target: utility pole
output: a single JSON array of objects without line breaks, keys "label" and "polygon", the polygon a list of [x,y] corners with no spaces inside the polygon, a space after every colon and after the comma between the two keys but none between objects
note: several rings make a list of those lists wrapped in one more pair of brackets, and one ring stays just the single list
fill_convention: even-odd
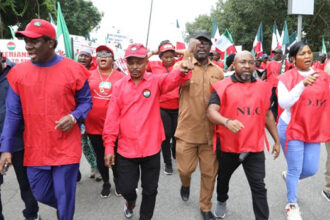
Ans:
[{"label": "utility pole", "polygon": [[146,48],[148,48],[148,42],[149,36],[150,26],[152,14],[153,2],[153,0],[151,0],[150,12],[149,17],[148,28],[146,42]]}]

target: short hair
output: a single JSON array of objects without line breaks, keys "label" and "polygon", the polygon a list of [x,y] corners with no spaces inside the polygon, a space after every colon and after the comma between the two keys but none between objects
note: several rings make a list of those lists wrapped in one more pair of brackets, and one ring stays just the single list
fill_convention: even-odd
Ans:
[{"label": "short hair", "polygon": [[45,41],[54,40],[55,43],[54,44],[53,49],[56,49],[58,42],[56,39],[51,38],[47,36],[42,36],[42,37]]},{"label": "short hair", "polygon": [[289,57],[296,57],[296,56],[301,48],[305,47],[307,45],[306,43],[302,41],[299,41],[297,42],[290,47],[289,53]]},{"label": "short hair", "polygon": [[226,62],[227,69],[234,61],[235,55],[236,54],[230,54],[226,59],[225,63]]}]

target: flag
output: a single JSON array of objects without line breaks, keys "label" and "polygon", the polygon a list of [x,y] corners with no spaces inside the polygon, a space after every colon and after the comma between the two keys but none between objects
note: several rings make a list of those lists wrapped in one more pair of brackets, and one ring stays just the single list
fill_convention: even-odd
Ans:
[{"label": "flag", "polygon": [[12,38],[12,39],[16,39],[15,34],[15,32],[12,26],[8,26],[10,30]]},{"label": "flag", "polygon": [[182,50],[186,49],[186,45],[185,45],[181,29],[180,28],[179,22],[177,18],[176,23],[176,49],[178,50]]},{"label": "flag", "polygon": [[220,37],[219,31],[215,16],[213,17],[212,30],[211,34],[212,42],[215,43]]},{"label": "flag", "polygon": [[260,23],[256,36],[254,40],[253,45],[252,53],[255,57],[259,57],[262,56],[263,52],[263,49],[262,44],[263,38],[262,23]]},{"label": "flag", "polygon": [[283,55],[284,55],[282,60],[281,69],[281,73],[285,72],[285,61],[287,57],[286,55],[285,57],[286,51],[286,49],[289,45],[290,47],[290,39],[288,31],[287,22],[285,21],[284,23],[281,38],[282,36],[282,47]]},{"label": "flag", "polygon": [[291,46],[297,42],[297,32],[295,31],[290,35],[289,40],[289,46],[286,48],[289,50]]},{"label": "flag", "polygon": [[270,57],[273,57],[273,55],[272,51],[276,49],[277,48],[281,48],[280,44],[279,43],[279,35],[277,27],[275,20],[273,26],[272,41],[271,48]]},{"label": "flag", "polygon": [[321,53],[324,54],[322,53],[327,54],[326,48],[325,44],[324,37],[322,37],[322,48]]},{"label": "flag", "polygon": [[57,12],[58,12],[57,15],[57,37],[58,43],[59,45],[64,44],[65,52],[65,56],[70,58],[73,59],[72,54],[72,49],[71,40],[68,29],[66,25],[64,17],[61,11],[61,7],[59,2],[57,2],[57,7],[58,5]]},{"label": "flag", "polygon": [[48,13],[51,25],[52,24],[55,28],[56,26],[56,25],[51,14],[52,13]]},{"label": "flag", "polygon": [[[232,37],[229,31],[226,29],[225,31],[220,37],[215,44],[216,49],[221,55],[221,59],[224,60],[228,57],[227,56],[233,53],[236,53],[236,51]],[[225,67],[226,69],[226,66]]]}]

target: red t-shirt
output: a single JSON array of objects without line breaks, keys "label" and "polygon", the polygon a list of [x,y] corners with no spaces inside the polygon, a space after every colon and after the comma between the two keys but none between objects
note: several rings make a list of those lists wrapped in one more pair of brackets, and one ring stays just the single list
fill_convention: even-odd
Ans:
[{"label": "red t-shirt", "polygon": [[[178,109],[179,105],[179,89],[178,87],[173,90],[160,96],[160,107],[166,109]],[[173,68],[173,66],[169,67],[166,68],[161,61],[149,61],[147,69],[148,72],[152,72],[154,74],[168,74]]]},{"label": "red t-shirt", "polygon": [[54,129],[56,125],[55,122],[74,111],[76,105],[75,96],[76,92],[82,88],[89,75],[88,70],[80,64],[68,58],[65,58],[53,66],[47,67],[38,67],[29,62],[22,63],[13,67],[7,77],[10,84],[13,89],[20,97],[24,120],[25,129],[24,132],[24,146],[25,150],[24,157],[24,166],[52,166],[79,163],[81,156],[81,135],[79,127],[76,123],[69,132],[64,132],[60,130]]},{"label": "red t-shirt", "polygon": [[221,61],[218,62],[214,60],[212,60],[213,63],[217,65],[221,68],[224,69],[224,63]]},{"label": "red t-shirt", "polygon": [[[103,131],[103,128],[107,110],[111,96],[114,83],[125,76],[124,74],[114,69],[111,75],[106,75],[100,74],[97,69],[92,71],[91,70],[91,74],[88,80],[91,92],[93,104],[91,111],[89,112],[85,121],[86,131],[89,134],[97,134],[101,135]],[[102,76],[102,81],[101,79]]]},{"label": "red t-shirt", "polygon": [[165,137],[163,125],[160,114],[159,98],[162,93],[167,93],[191,78],[191,72],[187,75],[181,73],[179,69],[175,69],[169,74],[157,74],[145,73],[141,81],[136,85],[130,76],[126,76],[117,82],[114,86],[105,121],[103,133],[103,137],[105,149],[105,154],[114,154],[114,144],[118,136],[118,154],[128,158],[137,158],[150,156],[159,152],[161,144]]}]

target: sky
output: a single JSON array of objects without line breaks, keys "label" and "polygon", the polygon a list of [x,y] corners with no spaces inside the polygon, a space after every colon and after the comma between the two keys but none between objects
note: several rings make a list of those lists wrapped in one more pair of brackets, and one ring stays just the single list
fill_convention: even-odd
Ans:
[{"label": "sky", "polygon": [[[97,7],[99,11],[105,13],[100,24],[100,29],[92,32],[92,37],[95,36],[102,42],[108,32],[119,29],[121,34],[125,34],[134,40],[134,42],[146,44],[148,26],[151,2],[151,0],[92,0],[93,4]],[[217,0],[153,0],[153,6],[148,43],[148,48],[152,49],[156,49],[161,41],[164,40],[173,38],[173,31],[176,27],[176,20],[178,20],[180,27],[183,31],[187,22],[193,22],[195,18],[202,14],[210,14],[212,8],[215,8]]]}]

